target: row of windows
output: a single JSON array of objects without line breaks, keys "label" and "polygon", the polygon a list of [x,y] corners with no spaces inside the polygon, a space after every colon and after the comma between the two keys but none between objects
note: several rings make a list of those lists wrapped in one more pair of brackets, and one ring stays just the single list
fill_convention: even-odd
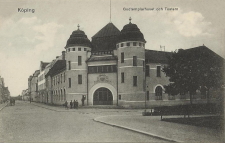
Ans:
[{"label": "row of windows", "polygon": [[117,68],[116,65],[107,65],[103,66],[89,66],[88,69],[88,73],[108,73],[117,72]]},{"label": "row of windows", "polygon": [[[82,84],[82,75],[78,75],[78,84]],[[71,78],[68,78],[69,89],[70,88],[72,87],[72,83]]]},{"label": "row of windows", "polygon": [[[137,56],[133,56],[133,66],[137,66]],[[122,52],[121,55],[121,63],[124,63],[124,52]]]},{"label": "row of windows", "polygon": [[117,44],[117,48],[127,46],[140,46],[141,48],[141,46],[145,47],[145,44],[144,43],[136,42],[129,42],[125,43]]},{"label": "row of windows", "polygon": [[[146,76],[150,76],[150,66],[148,65],[146,65],[145,72]],[[156,76],[159,77],[161,77],[161,66],[157,66]]]},{"label": "row of windows", "polygon": [[[78,66],[81,66],[82,64],[82,56],[78,56]],[[71,61],[68,61],[68,70],[71,70]]]},{"label": "row of windows", "polygon": [[[76,48],[67,48],[67,52],[74,51],[76,51]],[[78,46],[77,51],[81,51],[82,49],[83,48],[79,47]],[[84,51],[87,51],[87,48],[84,48]]]},{"label": "row of windows", "polygon": [[53,85],[57,85],[61,83],[65,82],[66,77],[65,73],[63,74],[58,75],[54,77],[53,78]]}]

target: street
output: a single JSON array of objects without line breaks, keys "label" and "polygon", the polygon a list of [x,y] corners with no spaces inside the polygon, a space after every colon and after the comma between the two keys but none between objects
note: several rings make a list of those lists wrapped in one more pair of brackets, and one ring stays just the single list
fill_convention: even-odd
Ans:
[{"label": "street", "polygon": [[[93,118],[100,116],[106,115],[111,115],[112,113],[106,111],[109,109],[103,109],[98,112],[93,112],[93,109],[78,110],[73,112],[58,112],[50,110],[36,106],[32,103],[20,101],[16,101],[16,106],[7,106],[2,110],[0,112],[0,141],[3,142],[164,142],[162,140],[145,135],[115,127],[110,126],[100,123],[93,121]],[[119,114],[119,112],[114,112],[114,114]],[[75,110],[74,108],[69,110]]]}]

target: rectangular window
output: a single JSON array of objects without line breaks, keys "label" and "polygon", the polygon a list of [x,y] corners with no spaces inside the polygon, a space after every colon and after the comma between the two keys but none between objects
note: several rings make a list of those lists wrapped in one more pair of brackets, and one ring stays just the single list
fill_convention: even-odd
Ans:
[{"label": "rectangular window", "polygon": [[70,48],[68,48],[68,52],[70,52]]},{"label": "rectangular window", "polygon": [[84,48],[84,51],[87,51],[87,48]]},{"label": "rectangular window", "polygon": [[130,46],[130,43],[127,43],[127,46]]},{"label": "rectangular window", "polygon": [[139,46],[141,46],[141,43],[139,43]]},{"label": "rectangular window", "polygon": [[121,47],[123,47],[123,43],[121,43]]},{"label": "rectangular window", "polygon": [[82,75],[78,75],[78,84],[82,84]]},{"label": "rectangular window", "polygon": [[71,78],[68,78],[69,86],[70,89],[71,87]]},{"label": "rectangular window", "polygon": [[146,65],[145,73],[146,71],[145,75],[146,73],[146,76],[150,76],[149,71],[149,65]]},{"label": "rectangular window", "polygon": [[157,77],[161,77],[161,66],[157,66]]},{"label": "rectangular window", "polygon": [[68,70],[71,70],[71,61],[68,61]]},{"label": "rectangular window", "polygon": [[64,73],[64,81],[65,83],[66,76],[65,75],[65,71]]},{"label": "rectangular window", "polygon": [[121,63],[124,63],[124,52],[122,52],[121,55]]},{"label": "rectangular window", "polygon": [[147,91],[146,101],[147,100],[148,102],[149,98],[149,91]]},{"label": "rectangular window", "polygon": [[74,51],[75,51],[75,48],[71,49]]},{"label": "rectangular window", "polygon": [[133,86],[137,86],[137,76],[133,76]]},{"label": "rectangular window", "polygon": [[121,100],[121,95],[119,95],[119,100]]},{"label": "rectangular window", "polygon": [[78,48],[78,51],[81,51],[81,48]]},{"label": "rectangular window", "polygon": [[78,65],[82,65],[82,57],[80,56],[78,56]]},{"label": "rectangular window", "polygon": [[136,46],[138,44],[135,42],[133,42],[133,46]]},{"label": "rectangular window", "polygon": [[133,66],[137,66],[137,56],[133,56]]},{"label": "rectangular window", "polygon": [[122,72],[121,75],[121,83],[124,83],[124,72]]}]

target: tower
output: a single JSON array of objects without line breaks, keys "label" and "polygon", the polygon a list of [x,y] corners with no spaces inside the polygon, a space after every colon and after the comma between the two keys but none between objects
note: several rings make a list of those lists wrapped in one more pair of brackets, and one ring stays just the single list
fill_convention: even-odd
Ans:
[{"label": "tower", "polygon": [[84,31],[80,30],[78,24],[78,29],[75,31],[73,31],[68,40],[65,49],[66,49],[66,53],[65,58],[67,63],[66,64],[66,100],[68,101],[72,100],[76,100],[80,101],[83,95],[86,96],[87,94],[87,68],[86,61],[88,57],[88,51],[91,51],[91,43]]},{"label": "tower", "polygon": [[131,18],[128,20],[130,20],[129,24],[125,25],[121,31],[120,34],[118,38],[117,46],[118,56],[118,87],[119,103],[120,105],[120,101],[143,101],[145,98],[145,93],[144,89],[145,83],[145,44],[146,42],[143,35],[137,25],[131,23]]}]

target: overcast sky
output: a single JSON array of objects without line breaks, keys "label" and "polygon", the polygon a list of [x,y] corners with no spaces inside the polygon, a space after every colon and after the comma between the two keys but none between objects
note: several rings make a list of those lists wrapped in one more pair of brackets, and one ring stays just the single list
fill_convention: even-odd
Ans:
[{"label": "overcast sky", "polygon": [[[89,39],[103,27],[110,22],[110,0],[18,0],[0,0],[0,76],[4,78],[6,86],[8,86],[12,96],[20,95],[23,90],[28,88],[28,77],[34,73],[34,71],[39,69],[40,61],[48,62],[52,61],[55,57],[61,54],[71,33],[77,29],[78,23],[81,29],[86,33]],[[186,49],[202,45],[203,44],[221,56],[225,58],[225,48],[224,43],[225,35],[224,0],[135,0],[111,0],[111,21],[120,31],[124,25],[129,23],[129,17],[133,18],[131,22],[136,24],[144,35],[146,42],[146,49],[160,50],[160,45],[165,46],[165,51],[174,51],[180,48]],[[132,11],[123,10],[126,8],[154,8],[154,10]],[[24,8],[35,9],[35,13],[29,12],[18,12],[18,8]],[[166,11],[164,7],[178,8],[178,11]],[[155,10],[160,7],[160,11]]]}]

